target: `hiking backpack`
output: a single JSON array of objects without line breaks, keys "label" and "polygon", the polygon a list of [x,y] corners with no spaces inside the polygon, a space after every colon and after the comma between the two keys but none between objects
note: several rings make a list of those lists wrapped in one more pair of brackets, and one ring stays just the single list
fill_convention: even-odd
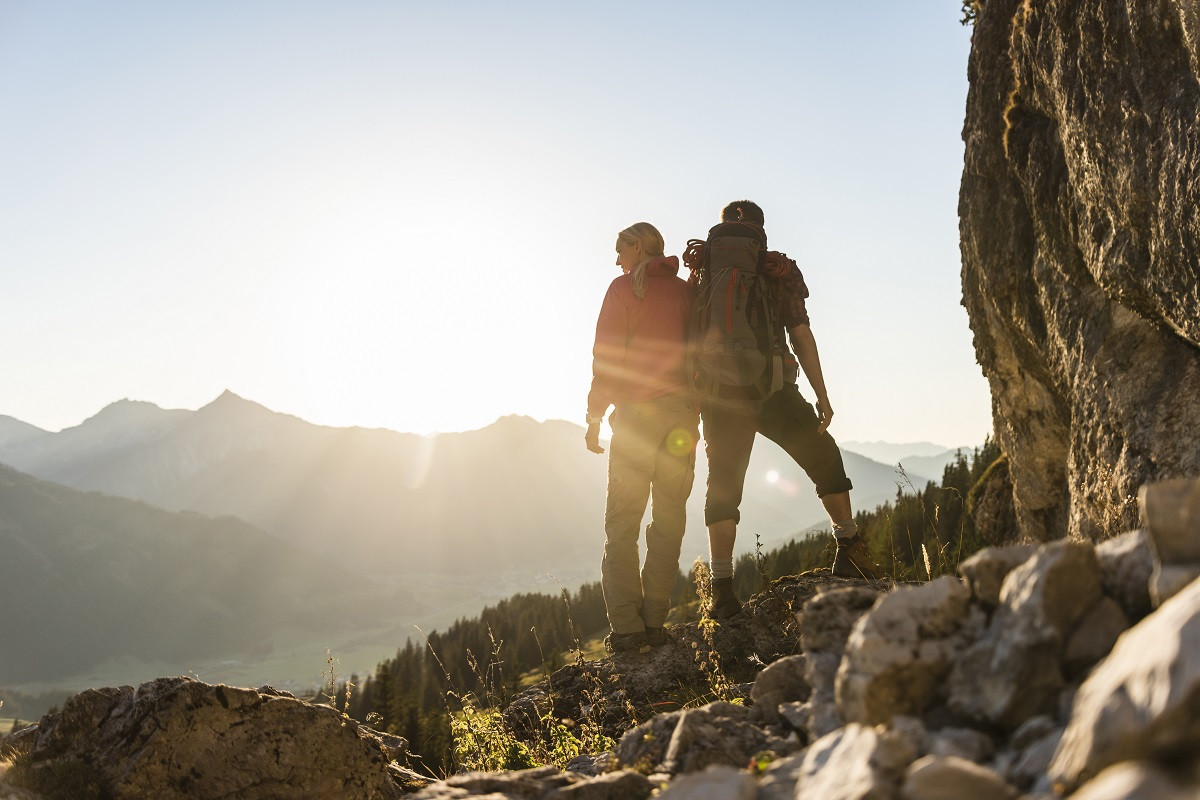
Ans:
[{"label": "hiking backpack", "polygon": [[766,255],[766,240],[761,228],[745,223],[735,222],[717,225],[710,231],[708,241],[690,240],[685,262],[699,275],[698,289],[690,326],[688,369],[691,387],[704,400],[747,400],[760,404],[783,385],[783,362],[780,337],[770,291],[770,283],[763,271]]}]

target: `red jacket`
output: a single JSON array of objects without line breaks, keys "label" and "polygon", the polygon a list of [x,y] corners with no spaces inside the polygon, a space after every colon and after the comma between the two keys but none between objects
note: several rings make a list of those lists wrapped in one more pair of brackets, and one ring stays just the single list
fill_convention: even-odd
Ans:
[{"label": "red jacket", "polygon": [[594,349],[593,378],[588,400],[588,417],[602,417],[611,405],[619,405],[624,402],[642,402],[687,390],[685,357],[687,332],[694,293],[694,289],[678,276],[679,262],[675,256],[654,259],[647,267],[648,283],[644,298],[637,298],[633,289],[632,274],[624,274],[612,282],[604,299],[597,325]]}]

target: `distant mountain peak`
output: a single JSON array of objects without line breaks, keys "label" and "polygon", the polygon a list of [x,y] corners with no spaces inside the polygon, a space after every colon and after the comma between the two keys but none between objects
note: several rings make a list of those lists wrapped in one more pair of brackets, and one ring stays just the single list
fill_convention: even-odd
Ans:
[{"label": "distant mountain peak", "polygon": [[214,409],[228,410],[233,409],[251,409],[267,411],[270,410],[260,404],[242,397],[229,389],[225,389],[219,396],[209,403],[202,407],[199,411]]},{"label": "distant mountain peak", "polygon": [[160,414],[165,410],[150,401],[135,400],[128,398],[123,398],[107,405],[94,415],[86,420],[82,425],[99,421],[123,421],[141,416],[148,416],[152,414]]}]

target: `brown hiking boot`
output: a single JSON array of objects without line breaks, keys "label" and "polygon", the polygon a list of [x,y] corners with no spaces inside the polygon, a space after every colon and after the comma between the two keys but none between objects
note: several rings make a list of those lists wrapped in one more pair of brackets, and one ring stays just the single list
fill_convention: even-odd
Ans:
[{"label": "brown hiking boot", "polygon": [[836,551],[832,571],[835,576],[851,578],[878,579],[885,577],[883,571],[873,560],[869,554],[865,540],[861,534],[856,534],[848,539],[835,537]]},{"label": "brown hiking boot", "polygon": [[739,614],[743,609],[734,592],[731,578],[718,578],[713,580],[712,585],[713,596],[711,605],[705,612],[706,617],[718,621],[729,619]]}]

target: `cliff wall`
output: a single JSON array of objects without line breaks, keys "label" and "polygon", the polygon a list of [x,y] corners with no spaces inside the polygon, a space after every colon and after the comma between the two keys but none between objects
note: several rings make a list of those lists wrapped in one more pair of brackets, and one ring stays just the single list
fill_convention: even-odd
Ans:
[{"label": "cliff wall", "polygon": [[985,0],[977,19],[969,66],[970,90],[964,130],[966,149],[959,208],[964,292],[979,361],[991,385],[996,436],[1009,459],[1017,519],[1023,535],[1043,541],[1067,535],[1097,540],[1137,525],[1135,491],[1144,482],[1200,474],[1200,218],[1200,5],[1182,0],[1060,0]]}]

